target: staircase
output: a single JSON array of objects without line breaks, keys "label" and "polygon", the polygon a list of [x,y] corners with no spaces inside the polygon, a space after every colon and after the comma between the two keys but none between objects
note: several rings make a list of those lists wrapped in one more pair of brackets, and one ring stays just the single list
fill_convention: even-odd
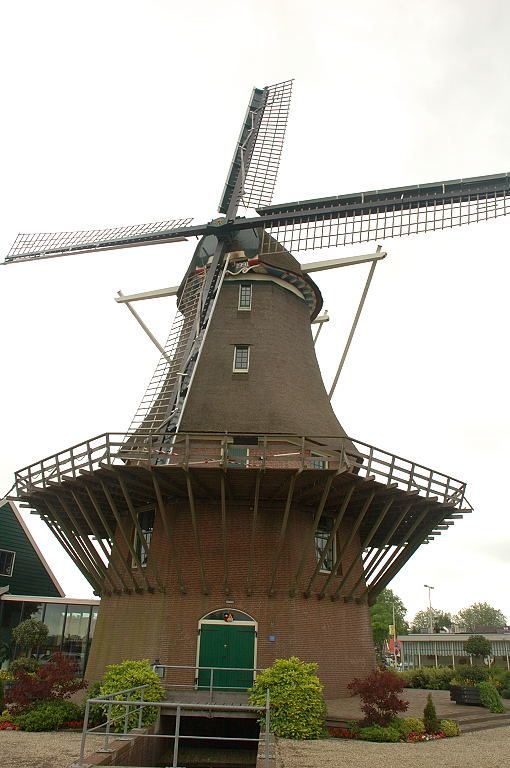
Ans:
[{"label": "staircase", "polygon": [[453,718],[458,722],[461,730],[461,734],[478,731],[510,726],[510,711],[500,714],[496,714],[490,713],[487,709],[482,713],[470,713],[462,714]]}]

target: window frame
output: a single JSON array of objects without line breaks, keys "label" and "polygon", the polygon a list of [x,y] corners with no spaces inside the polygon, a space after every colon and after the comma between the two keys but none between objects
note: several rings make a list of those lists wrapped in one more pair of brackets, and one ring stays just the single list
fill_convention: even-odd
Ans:
[{"label": "window frame", "polygon": [[[148,562],[152,540],[154,534],[156,518],[156,509],[152,507],[150,508],[142,509],[136,512],[138,524],[142,531],[147,546],[148,552],[146,553],[139,536],[137,526],[134,526],[133,535],[133,549],[140,563],[142,568],[146,568]],[[152,528],[145,530],[142,525],[140,520],[140,516],[151,511],[153,515]],[[132,557],[132,568],[137,570],[138,566],[134,557]]]},{"label": "window frame", "polygon": [[[252,298],[253,294],[252,289],[252,285],[248,283],[242,283],[239,285],[238,302],[238,311],[251,311],[252,307]],[[249,303],[246,305],[242,305],[243,291],[248,289],[249,293]]]},{"label": "window frame", "polygon": [[0,576],[7,577],[12,577],[13,573],[16,556],[16,552],[11,550],[0,548],[0,554],[4,553],[12,555],[10,566],[10,572],[6,569],[5,573],[0,571]]},{"label": "window frame", "polygon": [[[232,369],[233,373],[238,373],[245,374],[249,372],[250,360],[250,345],[244,344],[238,344],[234,346],[233,363],[233,367]],[[247,349],[247,364],[245,368],[241,368],[237,367],[237,354],[240,349]]]},{"label": "window frame", "polygon": [[[326,548],[328,540],[331,534],[334,523],[333,519],[327,518],[321,518],[314,534],[314,541],[316,558],[316,562],[319,562],[321,556]],[[319,571],[321,573],[331,574],[333,571],[337,556],[337,532],[335,532],[328,555],[324,560]],[[331,520],[331,530],[328,531],[323,523],[321,530],[321,521],[324,519]],[[318,537],[322,535],[323,546],[319,548],[318,543]],[[331,567],[328,567],[326,564],[329,558],[331,558]]]}]

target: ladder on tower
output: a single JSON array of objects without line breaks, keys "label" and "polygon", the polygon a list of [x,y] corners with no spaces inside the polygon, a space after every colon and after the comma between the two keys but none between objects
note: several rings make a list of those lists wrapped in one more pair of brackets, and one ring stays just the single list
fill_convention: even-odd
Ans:
[{"label": "ladder on tower", "polygon": [[[206,296],[202,295],[206,284],[206,272],[197,271],[188,277],[184,286],[167,340],[164,346],[165,354],[161,355],[149,384],[128,430],[128,435],[147,436],[159,434],[167,436],[178,431],[188,394],[228,264],[228,258],[223,262],[219,261]],[[164,438],[165,448],[168,448],[168,440]]]}]

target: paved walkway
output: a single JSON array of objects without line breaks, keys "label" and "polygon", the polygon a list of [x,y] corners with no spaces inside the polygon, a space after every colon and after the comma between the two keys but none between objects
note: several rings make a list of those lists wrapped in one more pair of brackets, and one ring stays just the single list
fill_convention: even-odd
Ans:
[{"label": "paved walkway", "polygon": [[[450,691],[430,691],[418,689],[405,689],[402,695],[402,699],[409,701],[409,709],[400,716],[422,717],[428,693],[431,693],[439,719],[455,719],[467,714],[473,715],[478,714],[487,715],[488,710],[481,707],[458,705],[450,700]],[[358,697],[349,697],[326,700],[328,717],[343,720],[351,720],[360,719],[362,715]]]},{"label": "paved walkway", "polygon": [[415,744],[394,744],[362,742],[337,739],[310,741],[294,741],[279,739],[277,768],[505,768],[510,765],[510,726],[480,733],[469,733],[460,737]]}]

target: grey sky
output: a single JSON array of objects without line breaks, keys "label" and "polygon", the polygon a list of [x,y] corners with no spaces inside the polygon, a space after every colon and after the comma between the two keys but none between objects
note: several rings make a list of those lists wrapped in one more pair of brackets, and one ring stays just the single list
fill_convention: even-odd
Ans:
[{"label": "grey sky", "polygon": [[[500,172],[510,168],[508,77],[510,8],[506,2],[349,2],[345,0],[224,2],[37,2],[2,3],[0,14],[1,101],[2,105],[0,249],[3,255],[18,232],[62,230],[141,223],[190,214],[197,221],[213,219],[251,88],[294,77],[296,81],[287,138],[275,196],[276,202]],[[505,218],[474,226],[384,242],[389,257],[378,266],[358,333],[333,401],[337,415],[350,435],[467,481],[474,514],[418,553],[392,584],[412,613],[426,606],[425,582],[436,586],[432,597],[439,608],[455,611],[475,601],[490,601],[510,617],[508,553],[510,549],[509,505],[505,492],[509,461],[508,256],[510,221]],[[0,269],[2,396],[0,403],[0,489],[10,488],[14,470],[100,432],[126,429],[158,357],[127,311],[112,300],[117,290],[132,292],[178,283],[194,245],[188,243],[16,265]],[[364,266],[317,278],[333,320],[321,335],[318,354],[327,386],[331,381],[368,268]],[[28,522],[68,594],[79,596],[89,592],[33,517]],[[162,340],[175,307],[168,298],[143,307],[144,316]],[[376,243],[343,249],[342,256],[374,250]],[[321,250],[319,259],[340,254]]]}]

